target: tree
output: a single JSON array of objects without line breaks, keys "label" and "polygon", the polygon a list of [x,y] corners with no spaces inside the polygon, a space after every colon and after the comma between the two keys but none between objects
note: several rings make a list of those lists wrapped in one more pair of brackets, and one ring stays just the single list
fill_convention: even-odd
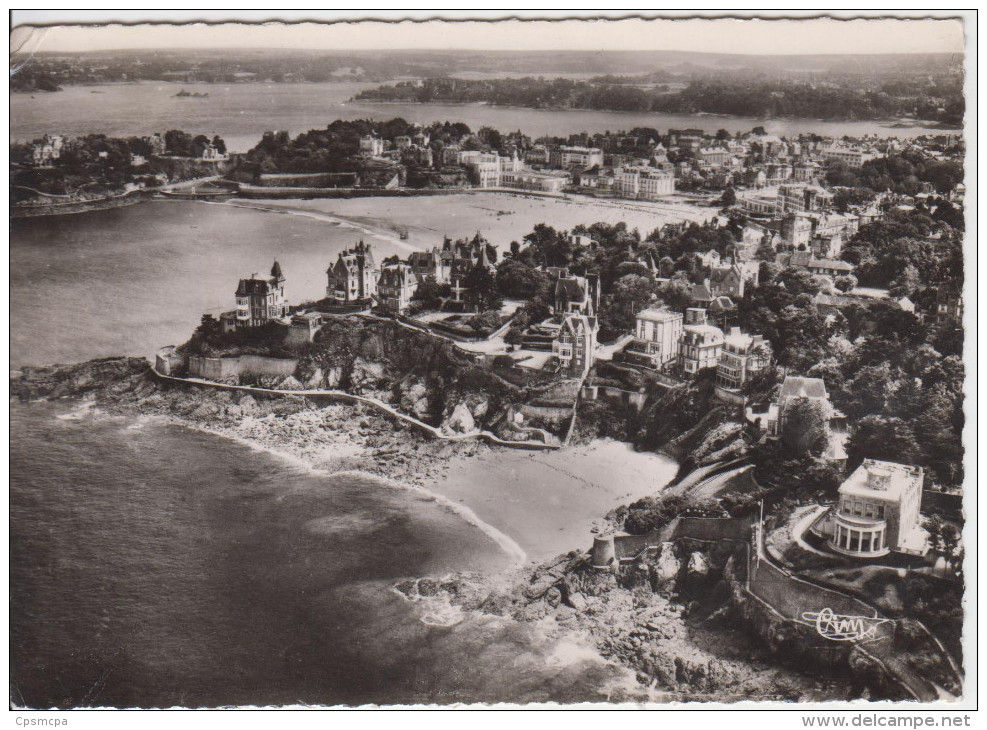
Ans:
[{"label": "tree", "polygon": [[667,307],[675,311],[681,311],[690,306],[692,299],[692,287],[685,275],[677,274],[660,286],[658,293],[659,297]]},{"label": "tree", "polygon": [[879,415],[870,415],[859,420],[852,431],[847,443],[848,465],[849,470],[855,469],[866,458],[870,458],[906,464],[915,464],[918,459],[920,450],[913,432],[909,425],[901,419]]},{"label": "tree", "polygon": [[532,299],[546,294],[551,282],[549,275],[527,265],[513,257],[504,260],[497,266],[496,281],[499,291],[506,297],[517,299]]},{"label": "tree", "polygon": [[824,405],[817,400],[806,398],[797,398],[786,404],[784,411],[785,424],[782,433],[782,440],[793,457],[802,457],[807,455],[818,456],[824,452],[828,444],[829,435],[827,415]]},{"label": "tree", "polygon": [[495,277],[487,267],[477,265],[463,278],[463,284],[467,289],[465,297],[467,303],[478,311],[482,312],[499,308],[503,302],[498,290]]},{"label": "tree", "polygon": [[634,315],[652,301],[657,292],[655,282],[648,277],[633,273],[620,277],[615,283],[612,296],[613,305],[620,311]]},{"label": "tree", "polygon": [[904,268],[898,276],[890,283],[889,290],[890,297],[898,298],[913,295],[920,285],[920,275],[918,270],[913,264],[909,263]]},{"label": "tree", "polygon": [[858,282],[856,277],[851,274],[837,276],[834,281],[835,288],[844,293],[852,291],[856,287]]},{"label": "tree", "polygon": [[432,276],[426,276],[424,280],[420,282],[413,296],[413,300],[420,301],[426,308],[434,308],[440,305],[442,298],[447,297],[451,294],[451,287],[447,284],[441,284]]},{"label": "tree", "polygon": [[721,205],[724,207],[728,207],[736,204],[737,200],[736,193],[732,187],[728,187],[723,193],[721,199]]}]

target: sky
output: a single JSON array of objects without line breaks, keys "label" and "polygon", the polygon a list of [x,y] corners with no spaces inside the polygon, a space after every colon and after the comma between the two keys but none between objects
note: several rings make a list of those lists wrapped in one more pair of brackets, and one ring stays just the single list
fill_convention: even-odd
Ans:
[{"label": "sky", "polygon": [[[514,20],[495,24],[480,22],[353,22],[276,24],[156,25],[58,26],[32,32],[26,28],[15,28],[10,41],[14,50],[59,52],[144,48],[298,48],[344,50],[375,49],[566,50],[665,50],[757,54],[878,53],[964,52],[963,21],[946,19],[754,19],[676,19],[598,19],[555,21]],[[272,11],[103,11],[98,18],[89,11],[14,11],[13,24],[45,24],[114,19],[127,23],[143,20],[164,21],[171,19],[223,21],[234,17],[257,21],[269,19]],[[285,12],[280,18],[289,20],[333,18],[323,11]],[[510,11],[460,11],[473,18],[503,18]],[[385,18],[407,18],[409,14],[368,11]],[[435,17],[434,12],[414,15],[420,18]],[[359,11],[349,11],[349,17],[359,17]]]}]

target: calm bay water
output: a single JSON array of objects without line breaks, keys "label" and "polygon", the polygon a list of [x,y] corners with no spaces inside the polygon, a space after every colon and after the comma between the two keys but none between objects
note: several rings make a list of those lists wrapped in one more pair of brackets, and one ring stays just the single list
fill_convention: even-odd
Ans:
[{"label": "calm bay water", "polygon": [[[628,671],[605,663],[585,644],[545,639],[537,628],[490,617],[458,615],[442,602],[405,602],[391,590],[396,580],[461,571],[497,572],[515,560],[479,528],[425,493],[405,490],[366,476],[317,474],[219,437],[131,418],[73,414],[74,402],[11,405],[11,666],[13,702],[29,706],[184,706],[605,700],[612,688],[632,681]],[[115,354],[151,354],[159,345],[185,340],[203,312],[229,308],[237,276],[266,269],[276,255],[283,265],[293,302],[322,296],[325,268],[338,249],[373,234],[381,258],[407,245],[390,235],[333,224],[322,211],[279,213],[218,204],[162,200],[122,209],[13,222],[11,232],[11,364],[68,362]],[[587,542],[588,521],[629,498],[658,488],[674,474],[675,463],[610,444],[584,456],[585,470],[572,474],[573,461],[508,451],[487,462],[464,463],[438,491],[468,507],[537,558]]]},{"label": "calm bay water", "polygon": [[511,561],[488,536],[423,495],[352,474],[324,476],[289,466],[282,460],[217,437],[170,426],[95,415],[67,418],[68,403],[14,405],[11,426],[11,684],[13,701],[26,706],[185,706],[319,704],[570,701],[606,698],[607,687],[626,680],[626,671],[604,664],[585,647],[547,641],[532,627],[489,617],[468,616],[454,624],[446,606],[406,602],[390,589],[401,578],[461,571],[496,571]]},{"label": "calm bay water", "polygon": [[[776,120],[747,117],[731,117],[620,112],[533,110],[474,104],[380,104],[349,102],[359,91],[376,85],[359,82],[304,84],[249,83],[224,85],[148,83],[69,87],[56,93],[11,94],[11,140],[30,140],[49,132],[73,136],[99,132],[112,136],[141,135],[178,128],[197,134],[221,134],[232,151],[246,151],[256,144],[265,130],[286,130],[293,134],[324,126],[336,119],[403,117],[410,122],[426,124],[436,121],[463,121],[475,130],[486,125],[504,131],[519,129],[532,136],[627,130],[638,125],[664,130],[671,128],[700,128],[711,133],[723,128],[731,132],[748,131],[757,126],[779,135],[809,132],[834,136],[875,134],[908,138],[927,132],[920,126],[893,128],[886,122],[828,122],[816,120]],[[210,95],[206,98],[173,98],[181,88]]]},{"label": "calm bay water", "polygon": [[11,289],[11,365],[70,362],[111,355],[151,355],[160,346],[186,341],[205,311],[216,314],[234,307],[234,293],[239,277],[269,270],[277,257],[288,280],[288,295],[293,303],[323,298],[326,284],[325,270],[338,252],[363,237],[374,241],[379,258],[406,250],[390,237],[373,238],[362,231],[306,216],[279,214],[231,206],[182,201],[154,201],[130,207],[72,215],[12,221],[10,241]]}]

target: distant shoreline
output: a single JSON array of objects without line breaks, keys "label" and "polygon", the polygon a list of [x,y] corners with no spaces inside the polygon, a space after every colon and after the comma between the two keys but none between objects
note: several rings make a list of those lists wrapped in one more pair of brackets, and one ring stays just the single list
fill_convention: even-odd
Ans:
[{"label": "distant shoreline", "polygon": [[414,100],[389,100],[361,99],[354,97],[347,103],[383,105],[451,106],[471,107],[484,106],[500,109],[512,109],[541,112],[585,112],[636,115],[647,114],[659,117],[677,117],[720,118],[727,120],[749,119],[765,122],[781,122],[790,121],[831,123],[850,123],[901,124],[908,128],[920,128],[938,130],[963,130],[962,126],[947,125],[933,120],[907,120],[895,117],[856,119],[834,118],[823,118],[796,116],[783,116],[761,117],[709,112],[681,112],[638,110],[626,110],[556,106],[534,107],[520,105],[500,104],[482,101],[466,102],[436,100],[425,102]]}]

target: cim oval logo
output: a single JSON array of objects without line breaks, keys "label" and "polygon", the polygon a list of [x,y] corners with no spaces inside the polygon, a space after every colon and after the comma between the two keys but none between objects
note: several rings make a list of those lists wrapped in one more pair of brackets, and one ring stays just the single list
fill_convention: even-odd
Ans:
[{"label": "cim oval logo", "polygon": [[802,612],[802,619],[807,623],[814,626],[820,636],[833,641],[855,641],[860,642],[875,641],[886,637],[884,633],[879,634],[878,629],[881,625],[894,622],[889,619],[862,616],[842,615],[836,614],[828,607],[816,612]]}]

